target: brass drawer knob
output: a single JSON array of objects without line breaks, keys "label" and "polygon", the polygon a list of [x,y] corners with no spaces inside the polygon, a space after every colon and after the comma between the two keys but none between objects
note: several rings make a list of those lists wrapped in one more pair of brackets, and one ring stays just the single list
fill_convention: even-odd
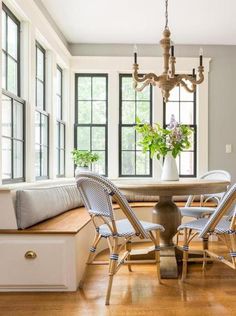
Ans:
[{"label": "brass drawer knob", "polygon": [[37,255],[34,251],[30,250],[31,251],[27,251],[25,254],[25,258],[28,259],[34,259],[38,256]]}]

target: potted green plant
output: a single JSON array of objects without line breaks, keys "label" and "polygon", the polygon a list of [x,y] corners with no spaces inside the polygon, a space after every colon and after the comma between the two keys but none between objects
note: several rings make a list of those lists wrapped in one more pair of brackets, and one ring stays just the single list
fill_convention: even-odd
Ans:
[{"label": "potted green plant", "polygon": [[141,137],[139,144],[142,148],[144,152],[150,151],[151,158],[156,157],[159,161],[163,156],[164,160],[161,179],[164,180],[178,180],[179,178],[176,162],[175,158],[183,151],[191,147],[191,139],[193,131],[194,130],[187,125],[177,123],[172,115],[171,123],[166,128],[162,128],[159,123],[152,126],[149,124],[143,123],[137,118],[136,130]]},{"label": "potted green plant", "polygon": [[97,153],[93,153],[89,151],[85,151],[77,149],[75,149],[70,153],[72,153],[72,157],[76,166],[77,166],[76,169],[75,174],[76,174],[81,171],[88,171],[91,164],[99,160],[99,156]]}]

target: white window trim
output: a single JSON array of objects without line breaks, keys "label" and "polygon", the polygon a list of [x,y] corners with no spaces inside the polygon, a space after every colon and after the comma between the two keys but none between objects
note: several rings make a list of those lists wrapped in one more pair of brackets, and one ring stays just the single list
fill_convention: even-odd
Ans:
[{"label": "white window trim", "polygon": [[[108,73],[108,177],[113,180],[119,180],[119,182],[135,181],[138,179],[149,181],[151,180],[156,181],[160,179],[161,169],[161,163],[155,159],[153,161],[153,176],[149,178],[123,178],[119,178],[119,134],[118,130],[119,118],[119,74],[124,73],[131,73],[133,60],[132,57],[79,56],[71,59],[71,77],[74,81],[76,73]],[[210,62],[211,58],[204,58],[203,62],[205,70],[205,78],[203,83],[197,88],[197,129],[198,133],[197,144],[197,177],[208,170],[208,77]],[[163,58],[157,57],[139,57],[138,62],[140,66],[140,73],[154,72],[159,75],[163,70]],[[158,87],[153,87],[153,122],[158,122],[162,124],[163,120],[163,104],[161,92]],[[193,68],[197,69],[199,62],[199,58],[183,58],[177,58],[176,69],[176,73],[192,73]],[[74,99],[70,106],[75,108]],[[74,89],[70,92],[73,96]]]}]

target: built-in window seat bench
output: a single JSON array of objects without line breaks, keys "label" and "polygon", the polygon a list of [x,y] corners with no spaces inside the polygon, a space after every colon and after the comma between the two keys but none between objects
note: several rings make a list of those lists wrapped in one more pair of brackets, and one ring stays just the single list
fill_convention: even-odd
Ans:
[{"label": "built-in window seat bench", "polygon": [[[84,269],[89,249],[93,239],[94,234],[94,230],[88,214],[82,203],[79,193],[74,183],[67,185],[17,190],[0,189],[0,291],[76,291]],[[152,217],[151,209],[156,202],[155,196],[152,201],[145,201],[145,197],[141,197],[142,202],[136,201],[139,197],[127,197],[131,202],[131,206],[136,209],[139,218],[150,221]],[[105,248],[105,243],[98,250],[98,252]],[[118,217],[122,217],[121,213],[118,209]],[[184,201],[178,204],[184,206]]]}]

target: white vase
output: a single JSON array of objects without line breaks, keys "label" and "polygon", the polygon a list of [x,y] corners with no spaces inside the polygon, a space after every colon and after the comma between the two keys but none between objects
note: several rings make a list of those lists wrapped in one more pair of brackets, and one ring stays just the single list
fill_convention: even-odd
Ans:
[{"label": "white vase", "polygon": [[75,170],[75,177],[77,177],[80,172],[89,171],[89,167],[85,167],[77,166]]},{"label": "white vase", "polygon": [[163,166],[162,171],[161,180],[166,181],[175,181],[179,180],[179,176],[176,161],[174,157],[173,157],[171,152],[168,152],[166,156],[165,157]]}]

